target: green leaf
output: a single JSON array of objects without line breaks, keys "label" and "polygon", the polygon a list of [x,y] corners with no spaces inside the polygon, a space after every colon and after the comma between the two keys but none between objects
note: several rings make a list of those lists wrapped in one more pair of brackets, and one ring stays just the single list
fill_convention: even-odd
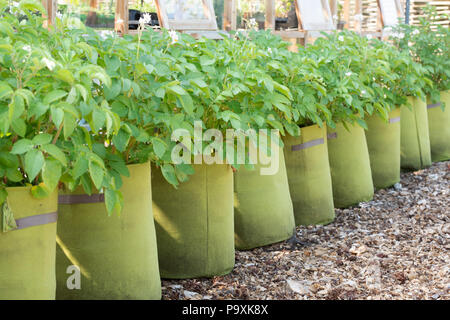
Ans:
[{"label": "green leaf", "polygon": [[156,138],[153,138],[152,141],[153,144],[153,148],[157,157],[161,159],[163,156],[167,148],[167,146],[165,142],[160,139]]},{"label": "green leaf", "polygon": [[20,95],[15,95],[13,98],[13,99],[9,106],[9,120],[11,121],[20,117],[23,113],[25,109],[24,100]]},{"label": "green leaf", "polygon": [[14,144],[12,149],[11,152],[13,154],[23,154],[29,151],[34,148],[34,144],[31,140],[27,139],[23,139],[19,140]]},{"label": "green leaf", "polygon": [[61,90],[54,90],[45,96],[44,101],[43,99],[44,104],[50,104],[63,98],[69,94],[65,91]]},{"label": "green leaf", "polygon": [[64,131],[64,136],[66,140],[71,136],[77,125],[76,119],[70,113],[66,112],[65,111],[63,131]]},{"label": "green leaf", "polygon": [[30,187],[32,188],[31,189],[31,193],[34,198],[41,199],[48,197],[48,196],[50,192],[49,188],[42,182],[38,184],[40,185]]},{"label": "green leaf", "polygon": [[201,56],[200,59],[200,63],[202,66],[206,66],[211,65],[215,63],[215,60],[212,58],[210,58],[206,56]]},{"label": "green leaf", "polygon": [[24,137],[26,134],[27,126],[25,122],[22,118],[17,118],[11,122],[11,126],[14,132],[18,134],[19,136]]},{"label": "green leaf", "polygon": [[64,111],[60,108],[53,106],[52,106],[50,110],[51,115],[53,123],[58,127],[60,126],[63,120],[64,116]]},{"label": "green leaf", "polygon": [[6,171],[6,176],[9,182],[10,181],[15,182],[19,182],[23,180],[23,177],[21,173],[18,169],[19,168],[8,168]]},{"label": "green leaf", "polygon": [[108,188],[104,190],[105,199],[105,203],[108,214],[110,215],[113,211],[116,206],[116,202],[118,201],[117,196],[115,191]]},{"label": "green leaf", "polygon": [[71,85],[73,84],[75,80],[73,75],[69,70],[65,69],[60,69],[54,73],[54,77],[70,84]]},{"label": "green leaf", "polygon": [[118,134],[113,137],[112,141],[113,143],[119,151],[123,152],[125,151],[129,141],[130,140],[131,132],[130,128],[128,126],[124,126],[119,130]]},{"label": "green leaf", "polygon": [[86,172],[88,171],[88,161],[85,157],[81,156],[79,157],[77,157],[72,172],[73,177],[74,175],[74,179],[78,179],[81,176]]},{"label": "green leaf", "polygon": [[25,170],[28,176],[29,181],[32,182],[39,173],[41,170],[44,164],[44,157],[41,151],[36,149],[31,149],[33,150],[28,151],[25,156]]},{"label": "green leaf", "polygon": [[171,184],[176,187],[179,184],[175,174],[175,171],[173,166],[169,164],[164,164],[161,168],[162,173],[165,179]]},{"label": "green leaf", "polygon": [[45,162],[43,169],[42,174],[43,181],[49,190],[49,192],[53,191],[57,186],[59,182],[61,175],[62,169],[61,165],[58,161],[49,159],[46,159]]},{"label": "green leaf", "polygon": [[38,145],[49,144],[52,140],[52,135],[51,135],[47,133],[41,133],[33,138],[32,141],[34,145]]},{"label": "green leaf", "polygon": [[118,80],[113,78],[111,87],[105,87],[104,90],[106,99],[111,100],[118,96],[120,93],[122,89],[121,82]]},{"label": "green leaf", "polygon": [[85,101],[87,100],[87,96],[88,94],[87,89],[83,86],[79,84],[77,84],[74,86],[83,98],[84,102]]},{"label": "green leaf", "polygon": [[49,106],[44,104],[40,102],[36,102],[30,106],[30,116],[31,116],[35,115],[36,117],[37,118],[41,117],[49,108]]},{"label": "green leaf", "polygon": [[169,86],[166,88],[167,90],[172,92],[176,94],[177,95],[187,95],[187,93],[181,86],[177,85],[172,85],[174,86]]},{"label": "green leaf", "polygon": [[205,81],[201,79],[195,78],[196,79],[191,79],[190,82],[191,82],[197,86],[197,87],[202,88],[202,89],[207,87],[208,86]]},{"label": "green leaf", "polygon": [[42,150],[43,150],[60,162],[63,166],[67,166],[67,160],[65,155],[62,150],[55,145],[53,144],[46,144],[41,146]]},{"label": "green leaf", "polygon": [[104,126],[106,118],[103,112],[97,108],[95,108],[92,115],[93,127],[92,129],[96,132]]},{"label": "green leaf", "polygon": [[13,92],[13,91],[10,86],[6,83],[4,82],[0,82],[0,100],[1,100],[5,98],[9,98],[12,96]]},{"label": "green leaf", "polygon": [[190,95],[183,95],[179,96],[180,101],[183,108],[186,112],[187,114],[192,115],[194,111],[194,107],[192,97],[191,99]]},{"label": "green leaf", "polygon": [[97,189],[100,190],[102,186],[104,175],[104,171],[102,167],[95,162],[93,161],[89,161],[89,173],[94,184]]},{"label": "green leaf", "polygon": [[6,199],[6,190],[2,189],[1,188],[2,198],[5,198],[4,202],[2,204],[1,213],[0,211],[1,217],[1,229],[0,231],[5,232],[7,232],[13,230],[17,228],[16,219],[15,221],[14,215],[8,204],[8,201],[5,201]]}]

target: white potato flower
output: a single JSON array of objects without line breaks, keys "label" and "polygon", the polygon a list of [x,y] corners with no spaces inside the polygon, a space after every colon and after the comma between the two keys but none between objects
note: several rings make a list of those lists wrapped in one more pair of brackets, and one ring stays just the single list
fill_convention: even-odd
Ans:
[{"label": "white potato flower", "polygon": [[352,73],[353,72],[349,71],[344,74],[348,77],[352,75]]},{"label": "white potato flower", "polygon": [[144,13],[143,18],[145,23],[147,24],[151,22],[151,15],[148,13]]},{"label": "white potato flower", "polygon": [[343,37],[342,35],[338,37],[338,40],[342,42],[344,41],[344,35]]},{"label": "white potato flower", "polygon": [[177,35],[176,31],[172,30],[169,31],[169,36],[171,37],[172,41],[171,45],[172,44],[173,44],[177,42],[178,42],[179,38],[178,37],[178,33]]},{"label": "white potato flower", "polygon": [[44,63],[50,71],[52,71],[56,65],[57,64],[53,61],[45,57],[42,59],[42,63]]}]

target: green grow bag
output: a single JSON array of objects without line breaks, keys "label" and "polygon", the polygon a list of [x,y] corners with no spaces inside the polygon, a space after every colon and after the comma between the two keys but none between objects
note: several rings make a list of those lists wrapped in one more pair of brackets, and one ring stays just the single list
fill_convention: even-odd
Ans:
[{"label": "green grow bag", "polygon": [[233,209],[233,174],[230,165],[207,165],[202,165],[193,165],[195,173],[189,177],[189,180],[183,183],[176,189],[163,178],[161,171],[155,167],[152,173],[153,197],[153,208],[155,220],[161,278],[188,278],[220,276],[229,273],[233,269],[235,260]]},{"label": "green grow bag", "polygon": [[428,125],[427,107],[426,103],[418,98],[408,97],[408,101],[412,105],[411,110],[405,106],[401,106],[401,167],[405,169],[414,170],[419,170],[431,166],[431,160],[430,143]]},{"label": "green grow bag", "polygon": [[54,300],[56,284],[55,277],[55,263],[57,204],[57,192],[44,199],[36,199],[31,196],[30,187],[13,187],[7,188],[8,196],[8,204],[17,225],[17,229],[4,232],[6,223],[2,220],[6,218],[0,211],[0,300]]},{"label": "green grow bag", "polygon": [[301,128],[301,135],[297,137],[289,136],[284,137],[284,151],[290,192],[294,208],[295,220],[296,225],[309,225],[326,224],[331,222],[335,219],[331,179],[327,148],[326,129],[315,125]]},{"label": "green grow bag", "polygon": [[[123,209],[120,216],[115,212],[109,217],[106,210],[102,194],[85,195],[82,191],[68,194],[60,195],[59,200],[58,243],[56,264],[57,286],[56,299],[106,299],[110,300],[121,299],[161,299],[161,285],[158,266],[156,238],[152,210],[151,196],[152,198],[150,163],[129,165],[130,177],[123,177],[123,184],[121,188],[123,196]],[[72,265],[78,266],[81,272],[81,289],[68,289],[67,280],[72,275],[67,273],[67,268]]]},{"label": "green grow bag", "polygon": [[373,115],[366,119],[368,129],[365,133],[369,152],[373,183],[376,189],[381,189],[389,187],[400,181],[400,108],[397,108],[389,113],[389,122],[386,122],[377,115]]},{"label": "green grow bag", "polygon": [[234,190],[235,198],[234,208],[235,244],[237,249],[249,249],[282,241],[291,237],[294,233],[295,225],[292,201],[290,195],[283,152],[282,148],[278,148],[279,159],[278,171],[273,175],[261,175],[260,168],[270,166],[266,165],[256,164],[254,170],[248,170],[243,167],[234,173]]},{"label": "green grow bag", "polygon": [[[431,155],[432,162],[436,162],[450,160],[450,90],[441,92],[441,103],[434,104],[428,103],[428,118],[429,132]],[[442,101],[445,105],[445,109],[442,111]]]},{"label": "green grow bag", "polygon": [[333,190],[334,203],[337,208],[344,208],[362,202],[370,201],[373,197],[374,193],[374,189],[371,172],[370,162],[364,129],[357,125],[347,124],[348,131],[342,123],[338,123],[335,129],[328,128],[328,148]]}]

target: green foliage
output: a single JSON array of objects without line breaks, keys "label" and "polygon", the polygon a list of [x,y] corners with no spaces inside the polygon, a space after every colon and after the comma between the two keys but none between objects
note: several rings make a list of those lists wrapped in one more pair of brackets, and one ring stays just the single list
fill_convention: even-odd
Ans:
[{"label": "green foliage", "polygon": [[[42,27],[43,20],[34,12],[42,10],[42,6],[30,0],[24,0],[16,7],[9,7],[1,0],[0,38],[0,178],[0,203],[6,199],[5,187],[31,185],[33,196],[44,197],[62,184],[71,191],[80,186],[88,193],[103,191],[108,212],[122,208],[122,196],[119,190],[123,176],[130,176],[126,164],[152,162],[160,166],[167,181],[175,186],[187,180],[194,171],[189,164],[174,164],[170,155],[175,146],[188,141],[173,141],[172,136],[177,129],[184,129],[190,134],[192,159],[196,151],[203,155],[217,155],[234,166],[235,160],[226,152],[219,156],[215,149],[206,143],[198,151],[194,147],[194,122],[200,123],[203,129],[218,129],[225,138],[227,130],[278,129],[281,134],[299,135],[300,127],[315,124],[335,127],[337,122],[354,123],[366,128],[364,117],[375,113],[387,121],[390,109],[405,103],[407,95],[424,97],[431,85],[430,77],[444,87],[449,75],[436,67],[438,60],[425,64],[421,55],[398,50],[395,46],[375,39],[371,40],[349,31],[324,35],[312,45],[294,52],[288,51],[288,43],[266,31],[234,33],[220,41],[203,38],[197,40],[188,35],[165,30],[157,32],[139,27],[137,35],[120,37],[102,34],[84,26],[78,19],[68,16],[59,17],[50,31]],[[239,140],[236,146],[224,145],[224,149],[242,147]]]},{"label": "green foliage", "polygon": [[[25,185],[31,185],[32,194],[37,197],[46,197],[63,181],[71,191],[80,184],[91,191],[92,185],[99,189],[117,190],[117,184],[112,173],[112,168],[108,166],[108,154],[97,147],[106,144],[120,130],[120,118],[112,112],[106,100],[98,93],[104,87],[111,86],[111,80],[106,71],[97,65],[95,60],[96,52],[95,48],[80,44],[77,38],[68,36],[63,33],[50,31],[42,27],[43,20],[34,12],[43,10],[41,4],[26,0],[19,2],[17,6],[4,7],[1,16],[0,41],[0,174],[0,188],[3,195],[6,187]],[[93,129],[89,132],[80,124],[85,119]],[[80,165],[80,159],[86,159],[89,165],[84,167]]]},{"label": "green foliage", "polygon": [[425,73],[428,78],[432,80],[432,85],[426,86],[424,88],[425,93],[431,96],[433,102],[439,101],[439,92],[449,90],[450,88],[450,33],[449,28],[433,23],[440,18],[448,19],[447,15],[440,16],[437,12],[435,7],[428,6],[423,9],[424,16],[420,18],[420,24],[417,26],[402,24],[393,29],[393,33],[391,34],[391,38],[397,47],[411,55],[415,61],[419,63],[426,69]]}]

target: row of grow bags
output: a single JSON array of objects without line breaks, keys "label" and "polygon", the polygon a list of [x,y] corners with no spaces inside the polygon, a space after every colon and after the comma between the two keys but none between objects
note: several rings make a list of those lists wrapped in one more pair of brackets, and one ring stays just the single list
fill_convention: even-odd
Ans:
[{"label": "row of grow bags", "polygon": [[[421,121],[427,108],[420,100],[412,100],[412,109],[402,109],[400,126],[400,109],[392,110],[388,123],[376,118],[369,118],[367,133],[360,126],[338,125],[334,130],[313,126],[302,128],[301,137],[284,137],[284,152],[280,149],[280,170],[273,176],[261,176],[258,171],[241,170],[233,174],[229,165],[196,165],[194,175],[176,191],[163,177],[158,167],[151,170],[149,163],[129,166],[130,178],[125,178],[123,186],[124,208],[121,216],[107,217],[102,194],[85,195],[81,192],[59,194],[59,204],[56,193],[44,200],[31,198],[28,187],[10,188],[8,203],[16,214],[14,218],[19,229],[1,234],[2,246],[0,298],[5,299],[145,299],[159,299],[161,294],[160,278],[187,278],[228,274],[233,269],[235,245],[238,249],[246,249],[281,241],[292,236],[296,224],[326,224],[334,219],[334,206],[343,207],[371,199],[373,195],[372,176],[376,186],[389,186],[399,181],[400,135],[401,130],[402,162],[406,146],[417,144],[416,155],[417,166],[424,167],[421,141],[427,140],[426,130],[417,131],[416,141],[404,140],[404,131],[429,124]],[[430,116],[430,133],[442,126],[440,138],[448,127],[448,112],[428,105],[428,113],[439,119],[436,124]],[[80,269],[81,290],[69,289],[67,269],[74,264]],[[442,143],[434,142],[436,159],[448,159],[448,139]],[[11,221],[3,213],[2,228],[6,228]],[[413,116],[402,116],[408,110]],[[56,224],[57,210],[60,218]]]}]

